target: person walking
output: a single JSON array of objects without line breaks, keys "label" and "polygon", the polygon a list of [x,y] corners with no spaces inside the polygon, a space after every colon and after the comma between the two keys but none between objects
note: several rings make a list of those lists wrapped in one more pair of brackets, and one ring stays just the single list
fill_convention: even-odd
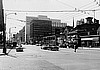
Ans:
[{"label": "person walking", "polygon": [[74,40],[74,49],[75,49],[74,51],[75,53],[78,47],[78,41],[76,40]]}]

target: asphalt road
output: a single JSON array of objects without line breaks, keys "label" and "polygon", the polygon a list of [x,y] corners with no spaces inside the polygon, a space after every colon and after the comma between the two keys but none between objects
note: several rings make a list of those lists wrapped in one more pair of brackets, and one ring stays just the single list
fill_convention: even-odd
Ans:
[{"label": "asphalt road", "polygon": [[[15,49],[11,50],[11,51],[8,56],[6,55],[0,55],[0,70],[99,70],[100,68],[100,50],[96,49],[97,50],[91,49],[81,49],[77,50],[76,54],[73,49],[60,48],[60,50],[58,51],[52,51],[40,49],[41,48],[40,46],[30,45],[25,45],[23,46],[24,48],[24,52],[16,52],[16,50]],[[1,52],[1,48],[0,50]]]}]

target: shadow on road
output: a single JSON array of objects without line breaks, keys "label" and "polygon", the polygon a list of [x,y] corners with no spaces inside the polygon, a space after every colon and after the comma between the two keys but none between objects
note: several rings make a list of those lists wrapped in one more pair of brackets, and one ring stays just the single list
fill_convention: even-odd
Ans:
[{"label": "shadow on road", "polygon": [[16,56],[12,55],[6,55],[14,58],[18,58]]},{"label": "shadow on road", "polygon": [[0,56],[5,56],[5,54],[4,53],[0,53]]},{"label": "shadow on road", "polygon": [[8,54],[0,53],[0,56],[9,56],[14,58],[18,58],[16,56]]}]

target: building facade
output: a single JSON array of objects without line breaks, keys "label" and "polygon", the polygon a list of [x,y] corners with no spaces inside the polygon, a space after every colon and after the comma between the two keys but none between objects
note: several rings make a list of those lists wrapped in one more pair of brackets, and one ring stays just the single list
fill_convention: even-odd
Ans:
[{"label": "building facade", "polygon": [[30,40],[30,22],[34,19],[38,20],[37,19],[39,18],[36,17],[26,16],[26,20],[25,33],[25,42],[29,42]]},{"label": "building facade", "polygon": [[81,31],[80,32],[81,37],[82,36],[89,35],[97,35],[98,33],[98,29],[100,26],[99,21],[95,19],[95,22],[93,22],[93,18],[91,17],[87,17],[86,19],[86,23],[79,25],[77,25],[75,29],[78,30],[83,30]]},{"label": "building facade", "polygon": [[52,34],[55,34],[56,31],[54,30],[60,30],[60,32],[63,32],[65,27],[67,26],[67,23],[61,23],[61,20],[54,19],[50,19],[52,22]]},{"label": "building facade", "polygon": [[31,42],[36,35],[36,37],[39,36],[45,36],[55,34],[55,30],[58,29],[61,31],[59,32],[65,31],[63,29],[66,25],[67,27],[67,23],[61,23],[61,20],[55,19],[51,19],[46,16],[40,15],[37,17],[33,17],[27,16],[26,19],[26,34],[25,32],[26,36],[26,41],[30,42],[30,40]]},{"label": "building facade", "polygon": [[45,20],[32,20],[30,27],[30,35],[31,41],[35,42],[36,41],[41,40],[42,37],[50,35],[52,31],[52,28],[51,21]]},{"label": "building facade", "polygon": [[25,27],[24,25],[23,29],[20,30],[19,33],[18,32],[15,36],[16,41],[19,42],[19,41],[23,43],[25,43]]},{"label": "building facade", "polygon": [[78,25],[75,27],[72,33],[70,31],[70,34],[74,35],[78,35],[81,39],[81,46],[88,47],[96,47],[100,45],[100,33],[99,35],[100,30],[98,29],[100,29],[100,25],[98,20],[94,19],[92,18],[94,17],[87,17],[86,19],[86,23]]}]

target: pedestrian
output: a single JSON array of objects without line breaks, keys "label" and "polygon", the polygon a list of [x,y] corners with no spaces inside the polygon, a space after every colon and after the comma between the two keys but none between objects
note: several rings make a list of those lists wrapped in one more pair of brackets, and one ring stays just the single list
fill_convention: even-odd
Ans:
[{"label": "pedestrian", "polygon": [[76,40],[74,40],[74,49],[75,49],[74,51],[75,53],[78,48],[78,41]]}]

